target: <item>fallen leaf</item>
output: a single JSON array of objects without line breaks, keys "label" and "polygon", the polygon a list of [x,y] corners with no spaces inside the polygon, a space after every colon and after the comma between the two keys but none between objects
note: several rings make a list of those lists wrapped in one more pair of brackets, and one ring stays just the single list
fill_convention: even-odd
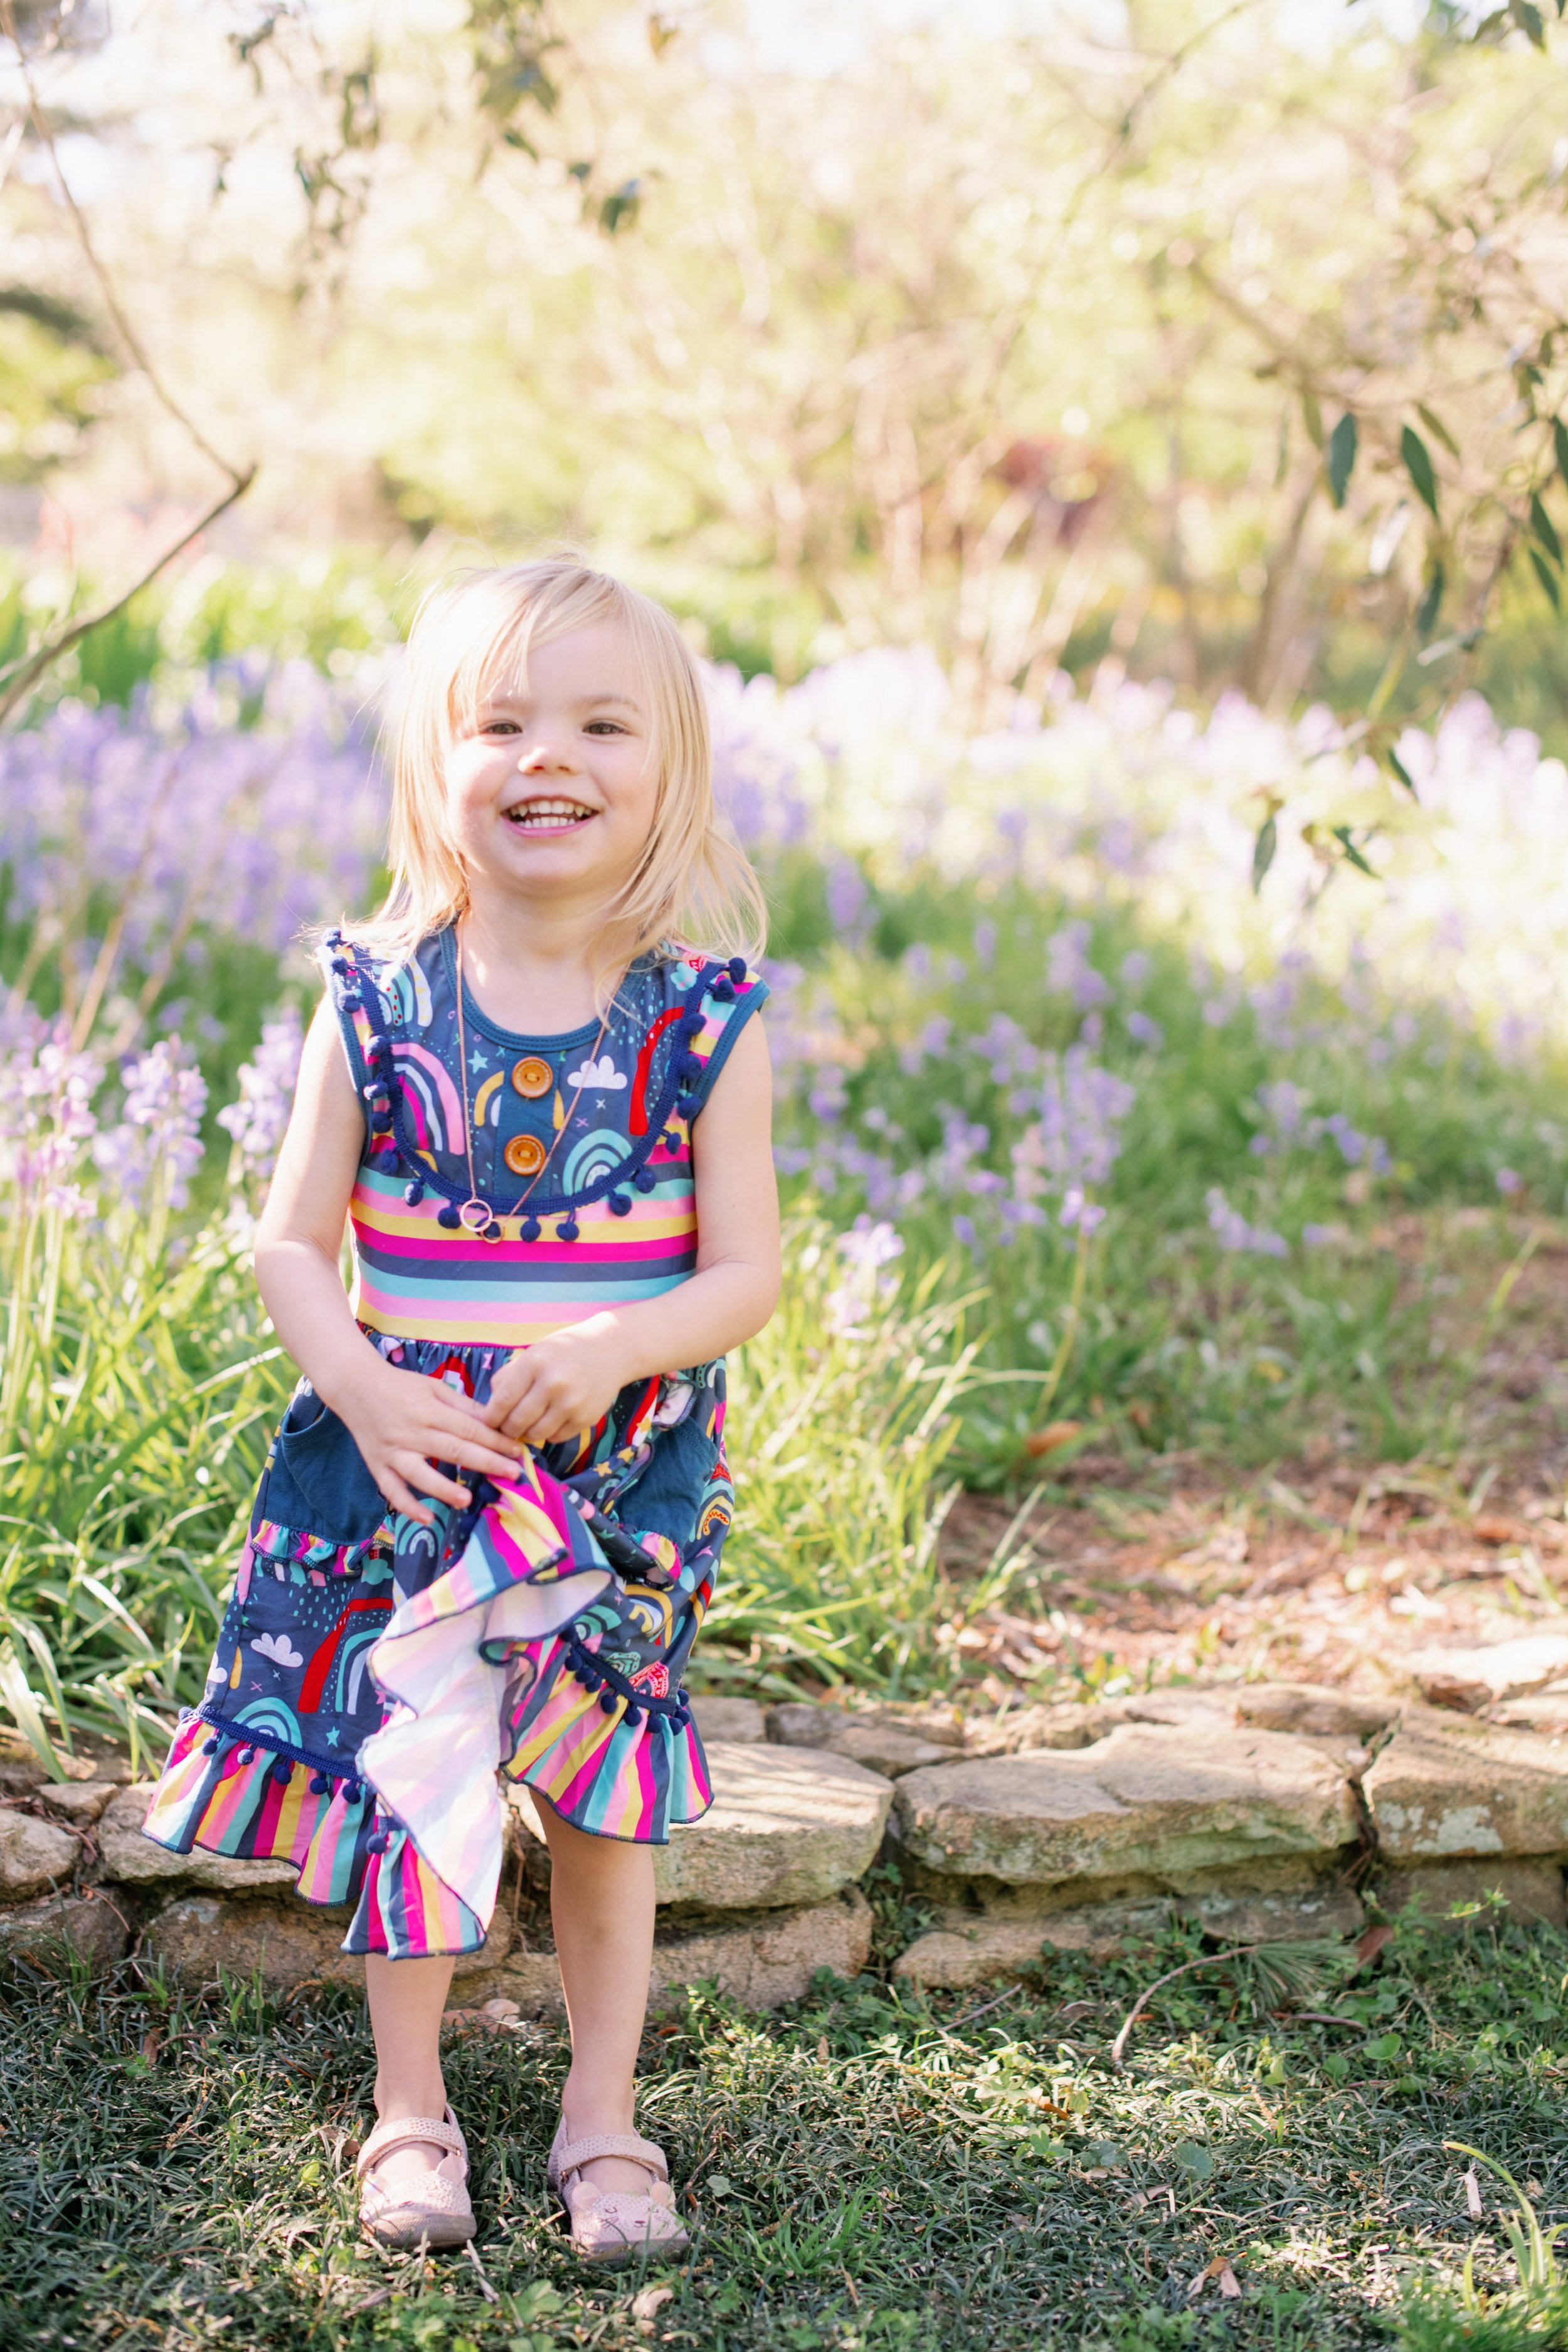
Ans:
[{"label": "fallen leaf", "polygon": [[1468,2216],[1473,2221],[1480,2221],[1483,2217],[1483,2207],[1479,2183],[1476,2169],[1473,2163],[1463,2175],[1463,2182]]},{"label": "fallen leaf", "polygon": [[521,2016],[520,2003],[509,1998],[496,1997],[481,2004],[479,2015],[501,2021],[514,2019]]},{"label": "fallen leaf", "polygon": [[1472,1532],[1479,1541],[1490,1545],[1500,1545],[1521,1538],[1522,1531],[1517,1523],[1509,1518],[1494,1515],[1483,1515],[1472,1520]]},{"label": "fallen leaf", "polygon": [[633,2299],[631,2312],[634,2318],[639,2320],[652,2320],[668,2302],[673,2299],[675,2290],[669,2285],[663,2284],[643,2288]]},{"label": "fallen leaf", "polygon": [[141,2053],[143,2060],[149,2066],[155,2065],[162,2047],[163,2036],[160,2029],[154,2026],[149,2029],[142,2038],[141,2045]]},{"label": "fallen leaf", "polygon": [[1365,1966],[1379,1954],[1395,1933],[1393,1925],[1380,1923],[1367,1927],[1357,1939],[1354,1947],[1359,1966]]},{"label": "fallen leaf", "polygon": [[827,2039],[825,2035],[820,2037],[816,2049],[816,2056],[819,2062],[826,2063],[830,2056],[830,2046]]},{"label": "fallen leaf", "polygon": [[1024,1452],[1031,1457],[1039,1458],[1075,1440],[1082,1433],[1083,1424],[1078,1421],[1063,1420],[1051,1422],[1039,1430],[1030,1433],[1025,1442]]},{"label": "fallen leaf", "polygon": [[708,2193],[721,2198],[725,2197],[731,2193],[731,2185],[728,2178],[721,2173],[716,2173],[710,2176],[705,2185]]},{"label": "fallen leaf", "polygon": [[1241,2297],[1242,2288],[1228,2261],[1221,2260],[1217,2268],[1217,2281],[1221,2296],[1225,2299],[1234,2299]]}]

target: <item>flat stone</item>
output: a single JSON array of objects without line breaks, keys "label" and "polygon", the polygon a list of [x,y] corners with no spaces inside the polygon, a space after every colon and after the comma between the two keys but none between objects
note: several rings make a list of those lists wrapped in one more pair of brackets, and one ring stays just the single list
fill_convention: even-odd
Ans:
[{"label": "flat stone", "polygon": [[1361,1932],[1366,1922],[1362,1899],[1348,1886],[1330,1885],[1300,1891],[1264,1893],[1215,1892],[1194,1898],[1178,1899],[1175,1907],[1200,1926],[1205,1935],[1226,1945],[1310,1940],[1331,1937],[1347,1938]]},{"label": "flat stone", "polygon": [[1568,1851],[1568,1748],[1528,1732],[1499,1728],[1428,1708],[1406,1711],[1394,1736],[1380,1751],[1363,1782],[1381,1854],[1393,1866],[1474,1856],[1544,1854]]},{"label": "flat stone", "polygon": [[702,1743],[760,1744],[767,1738],[764,1712],[757,1702],[742,1697],[700,1695],[691,1696],[691,1712]]},{"label": "flat stone", "polygon": [[[1415,1903],[1429,1925],[1447,1924],[1456,1905],[1485,1904],[1491,1895],[1500,1893],[1515,1919],[1544,1922],[1562,1931],[1568,1923],[1563,1871],[1555,1863],[1514,1860],[1490,1861],[1468,1860],[1422,1864],[1388,1876],[1377,1885],[1378,1902],[1385,1911],[1397,1912]],[[1452,1923],[1457,1929],[1466,1924],[1463,1919]]]},{"label": "flat stone", "polygon": [[1280,1733],[1363,1743],[1384,1730],[1399,1713],[1399,1702],[1393,1698],[1303,1684],[1264,1684],[1238,1686],[1234,1696],[1237,1721]]},{"label": "flat stone", "polygon": [[87,1895],[47,1896],[39,1902],[0,1908],[0,1957],[26,1959],[46,1968],[59,1961],[68,1947],[95,1972],[104,1971],[123,1958],[130,1941],[128,1925],[110,1898],[89,1892]]},{"label": "flat stone", "polygon": [[[857,1880],[876,1858],[893,1792],[889,1782],[850,1760],[816,1748],[714,1743],[707,1750],[716,1794],[712,1808],[697,1824],[673,1829],[668,1847],[653,1849],[657,1901],[719,1910],[762,1910],[819,1902]],[[542,1843],[542,1827],[528,1790],[517,1788],[510,1799],[526,1829]],[[524,1865],[531,1884],[538,1884],[546,1859],[534,1850]]]},{"label": "flat stone", "polygon": [[[868,1964],[873,1916],[859,1890],[850,1886],[825,1902],[803,1907],[769,1911],[695,1929],[665,1928],[656,1937],[650,1978],[650,2007],[656,2011],[674,2005],[685,1989],[698,1982],[714,1982],[721,1993],[754,2010],[774,2009],[805,1997],[818,1969],[852,1979]],[[486,1977],[483,1988],[465,1987],[461,2005],[470,2005],[483,1990],[517,2002],[519,2013],[528,2018],[559,2014],[563,2008],[558,1964],[553,1953],[517,1953]]]},{"label": "flat stone", "polygon": [[1165,1875],[1286,1854],[1331,1853],[1357,1836],[1358,1817],[1345,1772],[1310,1745],[1276,1733],[1194,1724],[1185,1728],[1124,1723],[1089,1748],[969,1760],[914,1771],[895,1783],[894,1822],[908,1854],[934,1872],[1016,1882],[1056,1882],[1142,1872]]},{"label": "flat stone", "polygon": [[13,1902],[41,1895],[56,1885],[68,1882],[73,1877],[81,1849],[79,1842],[68,1830],[10,1807],[0,1811],[0,1897]]},{"label": "flat stone", "polygon": [[[351,1916],[346,1908],[325,1909],[297,1901],[285,1905],[205,1893],[177,1896],[146,1926],[144,1948],[174,1977],[190,1983],[211,1982],[223,1974],[245,1979],[259,1969],[263,1982],[271,1990],[289,1990],[307,1981],[362,1983],[364,1960],[340,1949]],[[459,1979],[489,1973],[508,1953],[511,1934],[510,1918],[498,1914],[484,1948],[456,1961],[454,1976]]]},{"label": "flat stone", "polygon": [[1017,1975],[1037,1965],[1047,1951],[1075,1951],[1100,1961],[1120,1957],[1128,1938],[1152,1940],[1169,1922],[1173,1908],[1168,1902],[1110,1905],[1027,1920],[970,1918],[950,1913],[938,1927],[918,1938],[893,1962],[893,1977],[935,1989],[962,1990],[1001,1975]]},{"label": "flat stone", "polygon": [[1471,1713],[1487,1705],[1523,1696],[1568,1674],[1568,1633],[1530,1634],[1499,1643],[1464,1649],[1436,1649],[1419,1653],[1405,1661],[1405,1668],[1428,1704]]},{"label": "flat stone", "polygon": [[874,1719],[852,1722],[833,1735],[822,1751],[846,1758],[890,1780],[925,1765],[952,1761],[953,1750],[950,1746],[927,1739],[892,1724]]},{"label": "flat stone", "polygon": [[965,1742],[966,1753],[974,1756],[1000,1756],[1028,1752],[1081,1750],[1103,1738],[1122,1719],[1111,1706],[1071,1703],[1016,1708],[969,1726]]},{"label": "flat stone", "polygon": [[766,1737],[773,1743],[797,1747],[813,1748],[824,1746],[835,1733],[849,1727],[856,1719],[848,1710],[834,1706],[805,1702],[788,1702],[768,1708],[766,1715]]},{"label": "flat stone", "polygon": [[146,1838],[141,1830],[152,1798],[153,1783],[118,1790],[100,1815],[97,1832],[107,1877],[134,1885],[185,1885],[232,1894],[294,1888],[299,1874],[297,1866],[287,1860],[247,1860],[221,1855],[195,1847],[187,1854],[175,1853]]},{"label": "flat stone", "polygon": [[37,1792],[47,1808],[76,1826],[89,1826],[97,1822],[115,1792],[114,1783],[88,1781],[79,1783],[47,1784]]}]

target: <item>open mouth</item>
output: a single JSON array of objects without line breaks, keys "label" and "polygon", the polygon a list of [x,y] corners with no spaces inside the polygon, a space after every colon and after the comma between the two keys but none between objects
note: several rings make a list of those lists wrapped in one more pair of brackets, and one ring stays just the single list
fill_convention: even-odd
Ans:
[{"label": "open mouth", "polygon": [[555,833],[574,829],[593,818],[597,813],[595,809],[567,798],[534,798],[516,804],[503,812],[505,819],[514,829],[536,834]]}]

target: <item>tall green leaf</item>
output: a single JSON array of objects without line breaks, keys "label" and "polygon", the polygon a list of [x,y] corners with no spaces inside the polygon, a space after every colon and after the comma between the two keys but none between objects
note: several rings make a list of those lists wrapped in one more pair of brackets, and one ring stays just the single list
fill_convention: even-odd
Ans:
[{"label": "tall green leaf", "polygon": [[1355,462],[1360,431],[1353,412],[1347,410],[1340,418],[1329,438],[1325,457],[1327,478],[1331,498],[1336,509],[1342,509],[1347,487]]},{"label": "tall green leaf", "polygon": [[1437,489],[1436,475],[1429,451],[1421,436],[1407,424],[1402,430],[1400,445],[1401,456],[1415,488],[1436,520],[1438,516]]},{"label": "tall green leaf", "polygon": [[1538,550],[1532,546],[1529,551],[1531,562],[1540,583],[1554,611],[1561,611],[1561,594],[1557,578]]},{"label": "tall green leaf", "polygon": [[1538,492],[1531,491],[1530,502],[1531,525],[1535,537],[1554,564],[1560,568],[1563,562],[1562,542]]}]

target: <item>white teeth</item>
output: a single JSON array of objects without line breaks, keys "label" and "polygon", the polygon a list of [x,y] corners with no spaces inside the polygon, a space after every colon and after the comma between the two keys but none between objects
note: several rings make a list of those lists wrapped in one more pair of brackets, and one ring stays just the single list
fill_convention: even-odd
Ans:
[{"label": "white teeth", "polygon": [[555,825],[564,822],[585,820],[595,813],[584,805],[563,800],[534,800],[515,806],[505,813],[509,821],[521,829]]}]

